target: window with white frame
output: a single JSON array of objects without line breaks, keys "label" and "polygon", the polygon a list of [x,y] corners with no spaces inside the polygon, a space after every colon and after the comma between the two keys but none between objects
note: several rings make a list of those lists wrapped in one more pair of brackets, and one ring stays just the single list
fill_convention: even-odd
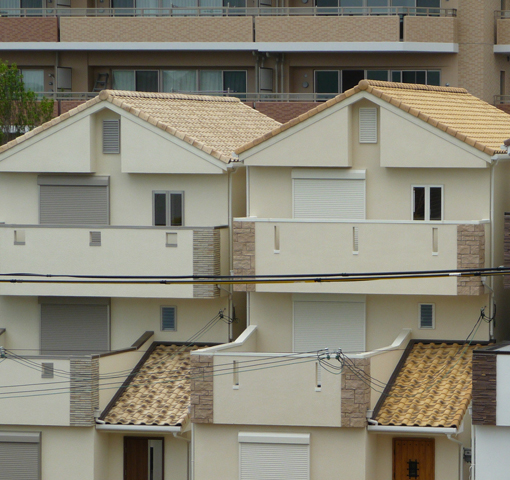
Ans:
[{"label": "window with white frame", "polygon": [[419,304],[419,329],[435,329],[435,304],[427,304]]},{"label": "window with white frame", "polygon": [[412,185],[412,219],[416,221],[439,221],[443,220],[443,186],[437,185]]},{"label": "window with white frame", "polygon": [[239,432],[238,437],[240,451],[239,456],[240,466],[239,464],[240,480],[310,480],[310,434],[294,434],[247,432]]},{"label": "window with white frame", "polygon": [[177,331],[176,319],[177,320],[176,316],[177,310],[175,306],[161,306],[161,331]]},{"label": "window with white frame", "polygon": [[184,226],[184,192],[159,191],[153,191],[153,222],[154,226]]}]

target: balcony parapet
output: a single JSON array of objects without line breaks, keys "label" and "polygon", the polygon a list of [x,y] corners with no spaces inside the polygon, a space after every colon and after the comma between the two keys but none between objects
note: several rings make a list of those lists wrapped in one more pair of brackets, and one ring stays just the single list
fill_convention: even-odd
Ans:
[{"label": "balcony parapet", "polygon": [[[349,365],[345,365],[342,375],[335,375],[323,369],[318,362],[318,355],[314,353],[283,353],[259,352],[250,342],[256,341],[256,327],[249,327],[236,342],[196,351],[192,356],[203,363],[202,368],[207,370],[209,384],[199,383],[192,387],[192,401],[197,409],[209,408],[207,421],[197,416],[194,423],[265,424],[278,420],[279,425],[295,426],[300,425],[361,428],[366,427],[366,411],[375,407],[380,395],[380,384],[373,390],[368,382],[359,380],[361,375],[365,378],[377,378],[379,382],[388,382],[411,336],[411,330],[405,328],[390,346],[368,352],[348,356]],[[199,404],[207,386],[207,402]],[[243,405],[242,412],[238,405]]]},{"label": "balcony parapet", "polygon": [[[428,222],[381,220],[293,219],[259,218],[234,218],[233,268],[236,275],[245,276],[254,275],[305,274],[319,274],[377,272],[478,269],[486,267],[490,253],[486,251],[485,240],[488,236],[489,220]],[[384,282],[344,282],[325,285],[296,283],[282,284],[249,284],[236,286],[238,290],[268,292],[374,294],[393,293],[397,287],[404,294],[479,295],[484,294],[484,288],[479,277],[450,276],[431,280],[426,278],[404,281],[400,279],[388,280]]]}]

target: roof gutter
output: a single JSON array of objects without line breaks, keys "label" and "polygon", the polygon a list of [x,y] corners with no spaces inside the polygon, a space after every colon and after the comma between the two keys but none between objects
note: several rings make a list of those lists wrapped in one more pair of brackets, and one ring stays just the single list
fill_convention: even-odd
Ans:
[{"label": "roof gutter", "polygon": [[96,429],[101,431],[112,432],[119,432],[142,433],[172,433],[172,434],[181,432],[182,427],[178,426],[159,426],[137,425],[120,425],[100,424],[96,424]]},{"label": "roof gutter", "polygon": [[422,434],[438,434],[455,435],[459,433],[457,428],[433,427],[422,427],[400,426],[390,426],[372,425],[368,425],[367,429],[369,432],[380,433],[395,433],[399,434],[403,433]]},{"label": "roof gutter", "polygon": [[506,153],[508,154],[496,154],[490,157],[492,161],[492,162],[505,161],[509,161],[510,159],[510,154]]}]

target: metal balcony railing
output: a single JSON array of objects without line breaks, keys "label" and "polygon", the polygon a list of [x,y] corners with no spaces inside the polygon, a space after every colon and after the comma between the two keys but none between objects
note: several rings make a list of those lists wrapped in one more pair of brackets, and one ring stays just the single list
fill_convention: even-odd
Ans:
[{"label": "metal balcony railing", "polygon": [[[218,96],[235,97],[239,98],[243,101],[250,102],[321,102],[337,96],[340,93],[266,93],[221,91],[196,91],[192,92],[186,91],[175,91],[167,93],[180,93],[188,95],[203,95]],[[36,92],[39,97],[44,96],[59,101],[86,101],[97,96],[99,92]]]},{"label": "metal balcony railing", "polygon": [[506,19],[510,18],[510,10],[499,10],[494,12],[495,16],[495,19]]},{"label": "metal balcony railing", "polygon": [[510,104],[510,95],[494,95],[494,105],[506,104]]},{"label": "metal balcony railing", "polygon": [[187,7],[153,8],[43,8],[0,8],[0,17],[169,17],[192,16],[322,16],[419,16],[444,17],[457,17],[457,9],[409,7],[260,7],[256,8],[244,7],[213,7],[185,6]]}]

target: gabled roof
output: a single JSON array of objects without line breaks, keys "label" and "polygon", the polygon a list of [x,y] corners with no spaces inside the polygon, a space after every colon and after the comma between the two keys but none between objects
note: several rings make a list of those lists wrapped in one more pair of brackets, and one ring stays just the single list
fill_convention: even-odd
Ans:
[{"label": "gabled roof", "polygon": [[472,146],[489,155],[507,152],[500,149],[504,140],[510,137],[510,115],[470,94],[465,89],[367,80],[361,80],[357,86],[318,106],[237,149],[235,153],[239,154],[277,135],[360,92],[364,91],[387,102]]},{"label": "gabled roof", "polygon": [[244,104],[238,98],[164,93],[156,93],[104,90],[96,97],[0,147],[1,153],[17,145],[83,111],[103,101],[109,102],[138,117],[226,163],[233,161],[232,152],[243,145],[281,125],[280,123]]},{"label": "gabled roof", "polygon": [[110,404],[103,413],[101,417],[107,424],[122,425],[146,425],[169,426],[183,425],[187,420],[189,413],[191,385],[190,374],[190,352],[199,348],[198,346],[169,345],[163,344],[153,345],[146,355],[135,368]]},{"label": "gabled roof", "polygon": [[392,378],[386,387],[376,407],[374,418],[381,426],[459,427],[471,401],[472,391],[472,351],[481,345],[473,345],[454,343],[428,343],[417,342],[410,345],[403,357]]}]

